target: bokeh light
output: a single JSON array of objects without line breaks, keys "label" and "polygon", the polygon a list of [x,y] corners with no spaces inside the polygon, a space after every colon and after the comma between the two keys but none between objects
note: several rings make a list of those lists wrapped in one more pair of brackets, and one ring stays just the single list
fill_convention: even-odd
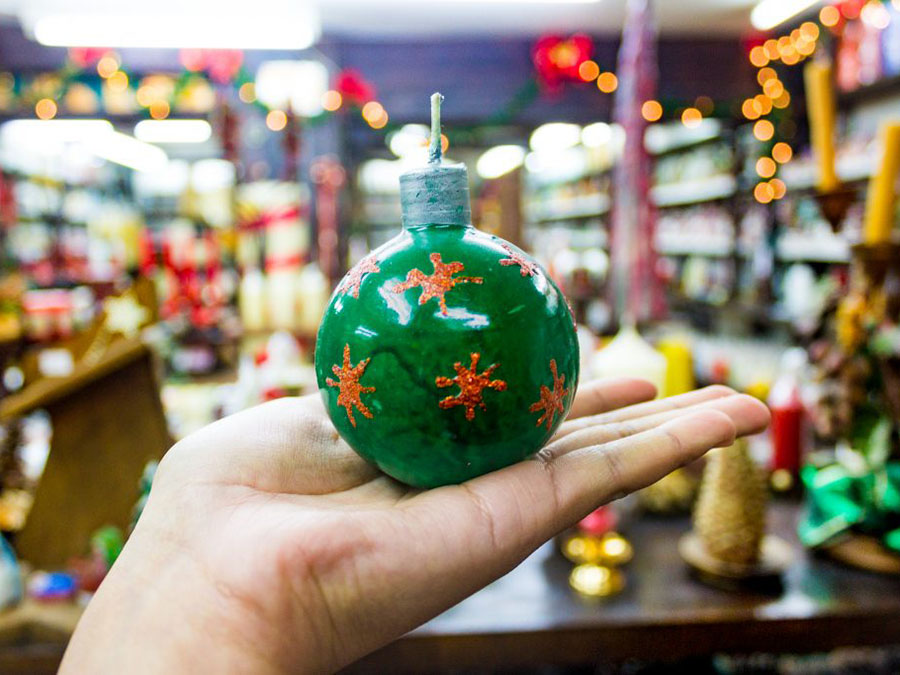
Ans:
[{"label": "bokeh light", "polygon": [[760,111],[760,115],[766,115],[770,113],[772,109],[772,100],[763,94],[759,94],[754,97],[754,101],[755,101]]},{"label": "bokeh light", "polygon": [[322,106],[326,111],[333,112],[339,109],[343,103],[343,99],[341,93],[335,90],[327,90],[322,97]]},{"label": "bokeh light", "polygon": [[363,107],[361,113],[364,120],[369,123],[373,120],[379,119],[384,113],[384,108],[378,101],[368,101]]},{"label": "bokeh light", "polygon": [[784,142],[777,142],[772,149],[772,158],[779,163],[784,164],[791,160],[793,153],[791,146]]},{"label": "bokeh light", "polygon": [[780,109],[784,109],[790,105],[791,99],[790,95],[785,89],[778,98],[772,101],[772,105],[776,108]]},{"label": "bokeh light", "polygon": [[266,117],[266,126],[273,131],[281,131],[287,126],[287,116],[284,111],[275,109],[269,112]]},{"label": "bokeh light", "polygon": [[689,128],[695,128],[699,126],[702,120],[702,114],[697,108],[689,107],[682,112],[681,119],[684,125]]},{"label": "bokeh light", "polygon": [[768,120],[759,120],[754,124],[753,133],[756,139],[760,141],[768,141],[774,136],[774,125]]},{"label": "bokeh light", "polygon": [[167,118],[170,112],[170,106],[168,102],[164,100],[156,100],[149,107],[149,112],[151,117],[156,120],[159,120]]},{"label": "bokeh light", "polygon": [[759,176],[763,178],[771,178],[775,173],[777,169],[777,166],[774,160],[768,157],[760,157],[756,163],[756,171]]},{"label": "bokeh light", "polygon": [[830,28],[836,26],[840,20],[841,16],[839,11],[834,5],[827,5],[820,10],[819,17],[819,21],[825,26]]},{"label": "bokeh light", "polygon": [[755,99],[751,98],[745,100],[742,105],[742,113],[747,120],[756,120],[761,114],[761,108]]},{"label": "bokeh light", "polygon": [[42,120],[46,120],[51,119],[56,116],[58,109],[57,104],[52,99],[46,98],[38,100],[35,106],[35,113],[38,118]]},{"label": "bokeh light", "polygon": [[769,80],[774,78],[777,79],[777,75],[774,69],[770,67],[761,68],[757,74],[757,79],[758,83],[762,86]]},{"label": "bokeh light", "polygon": [[778,98],[784,91],[784,86],[777,78],[773,78],[766,81],[763,86],[763,90],[766,96],[772,99]]},{"label": "bokeh light", "polygon": [[106,79],[111,91],[118,92],[124,92],[128,87],[129,82],[128,77],[123,71],[116,71]]},{"label": "bokeh light", "polygon": [[774,189],[769,182],[759,182],[754,189],[754,197],[759,203],[766,204],[770,202],[774,199]]},{"label": "bokeh light", "polygon": [[645,120],[649,122],[657,122],[662,116],[663,110],[661,104],[655,100],[648,100],[643,103],[641,110],[642,115]]},{"label": "bokeh light", "polygon": [[594,60],[586,60],[580,64],[578,70],[579,77],[586,82],[590,82],[596,79],[600,73],[599,65]]},{"label": "bokeh light", "polygon": [[777,178],[773,178],[773,179],[769,181],[769,186],[771,187],[772,191],[773,198],[777,200],[783,198],[786,193],[786,187],[785,183],[781,180]]},{"label": "bokeh light", "polygon": [[256,101],[255,84],[252,82],[246,82],[240,86],[238,93],[240,100],[245,103],[252,103]]},{"label": "bokeh light", "polygon": [[615,91],[618,85],[618,78],[614,73],[607,71],[600,74],[597,79],[597,85],[599,90],[604,93],[611,93]]},{"label": "bokeh light", "polygon": [[749,59],[752,65],[758,68],[766,66],[770,60],[763,46],[755,46],[750,50]]},{"label": "bokeh light", "polygon": [[118,59],[114,56],[109,54],[100,58],[97,63],[96,68],[99,75],[104,78],[108,78],[118,71],[119,65]]}]

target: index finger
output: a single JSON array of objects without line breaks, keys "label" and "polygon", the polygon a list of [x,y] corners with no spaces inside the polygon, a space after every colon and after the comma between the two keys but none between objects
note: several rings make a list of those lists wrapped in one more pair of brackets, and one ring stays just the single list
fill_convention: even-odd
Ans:
[{"label": "index finger", "polygon": [[578,387],[567,419],[571,419],[599,414],[653,399],[656,395],[656,387],[648,381],[636,378],[622,377],[589,381]]}]

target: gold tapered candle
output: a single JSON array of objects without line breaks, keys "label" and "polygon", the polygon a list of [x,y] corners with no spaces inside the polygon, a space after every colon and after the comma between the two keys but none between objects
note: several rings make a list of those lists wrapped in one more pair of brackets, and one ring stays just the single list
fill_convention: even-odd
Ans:
[{"label": "gold tapered candle", "polygon": [[835,167],[835,151],[834,138],[836,117],[831,64],[812,61],[806,65],[804,72],[806,99],[812,144],[819,171],[818,189],[822,192],[829,192],[838,188],[840,184]]},{"label": "gold tapered candle", "polygon": [[878,243],[890,240],[895,218],[896,185],[900,168],[900,120],[883,124],[880,131],[882,154],[879,170],[870,179],[867,198],[863,240],[867,243]]}]

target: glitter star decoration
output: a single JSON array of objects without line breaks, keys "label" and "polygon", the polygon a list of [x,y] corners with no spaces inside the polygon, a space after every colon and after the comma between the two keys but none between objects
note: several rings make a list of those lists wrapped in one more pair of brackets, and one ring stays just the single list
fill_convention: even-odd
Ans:
[{"label": "glitter star decoration", "polygon": [[475,408],[479,407],[483,410],[487,409],[482,397],[483,390],[489,388],[498,391],[505,391],[508,383],[500,379],[491,380],[490,375],[499,367],[499,363],[493,364],[481,373],[476,372],[480,357],[480,353],[471,353],[471,364],[469,368],[464,367],[459,361],[454,364],[454,368],[457,374],[452,378],[441,376],[436,377],[436,385],[440,388],[450,387],[455,385],[459,387],[460,393],[454,396],[448,396],[439,402],[439,406],[443,409],[448,409],[458,406],[465,406],[465,418],[471,422],[475,416]]},{"label": "glitter star decoration", "polygon": [[422,305],[432,298],[438,298],[442,315],[448,315],[445,294],[458,284],[463,283],[483,284],[483,277],[452,277],[465,269],[463,263],[456,261],[448,263],[442,262],[441,254],[436,252],[431,254],[429,258],[434,268],[434,274],[427,275],[418,269],[409,270],[405,281],[394,286],[392,290],[396,293],[402,293],[412,288],[419,286],[423,288],[417,304]]},{"label": "glitter star decoration", "polygon": [[564,410],[563,400],[569,390],[564,387],[565,381],[565,375],[559,376],[555,359],[551,359],[550,363],[553,379],[553,390],[542,384],[540,388],[540,400],[529,407],[530,412],[544,411],[536,423],[536,427],[546,422],[547,430],[551,429],[556,413],[563,414]]},{"label": "glitter star decoration", "polygon": [[370,357],[365,359],[354,366],[351,365],[349,344],[345,344],[343,352],[343,361],[342,366],[332,365],[332,371],[338,379],[326,378],[326,385],[340,388],[336,405],[346,407],[348,418],[352,426],[357,427],[353,412],[354,407],[366,418],[373,419],[373,414],[361,400],[361,393],[372,393],[376,391],[375,387],[361,385],[359,381],[370,361]]},{"label": "glitter star decoration", "polygon": [[345,293],[350,293],[354,298],[358,298],[361,284],[363,279],[367,274],[380,272],[380,269],[374,256],[370,256],[363,259],[347,273],[340,285],[340,292]]},{"label": "glitter star decoration", "polygon": [[518,265],[520,268],[521,276],[533,276],[539,269],[536,263],[535,263],[522,254],[515,251],[510,247],[504,244],[503,249],[507,251],[509,257],[500,260],[500,265],[507,266]]}]

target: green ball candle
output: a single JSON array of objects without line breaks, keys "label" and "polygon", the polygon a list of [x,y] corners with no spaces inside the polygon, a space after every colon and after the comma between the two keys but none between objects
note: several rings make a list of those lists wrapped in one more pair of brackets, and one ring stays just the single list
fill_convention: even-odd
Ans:
[{"label": "green ball candle", "polygon": [[542,268],[522,250],[497,237],[480,232],[471,225],[466,167],[442,162],[439,113],[441,95],[432,96],[432,128],[429,164],[401,175],[402,232],[353,267],[336,288],[319,329],[316,348],[316,377],[328,413],[339,433],[356,452],[399,481],[422,488],[458,483],[525,459],[545,444],[568,413],[577,386],[579,357],[573,317],[563,294]]}]

